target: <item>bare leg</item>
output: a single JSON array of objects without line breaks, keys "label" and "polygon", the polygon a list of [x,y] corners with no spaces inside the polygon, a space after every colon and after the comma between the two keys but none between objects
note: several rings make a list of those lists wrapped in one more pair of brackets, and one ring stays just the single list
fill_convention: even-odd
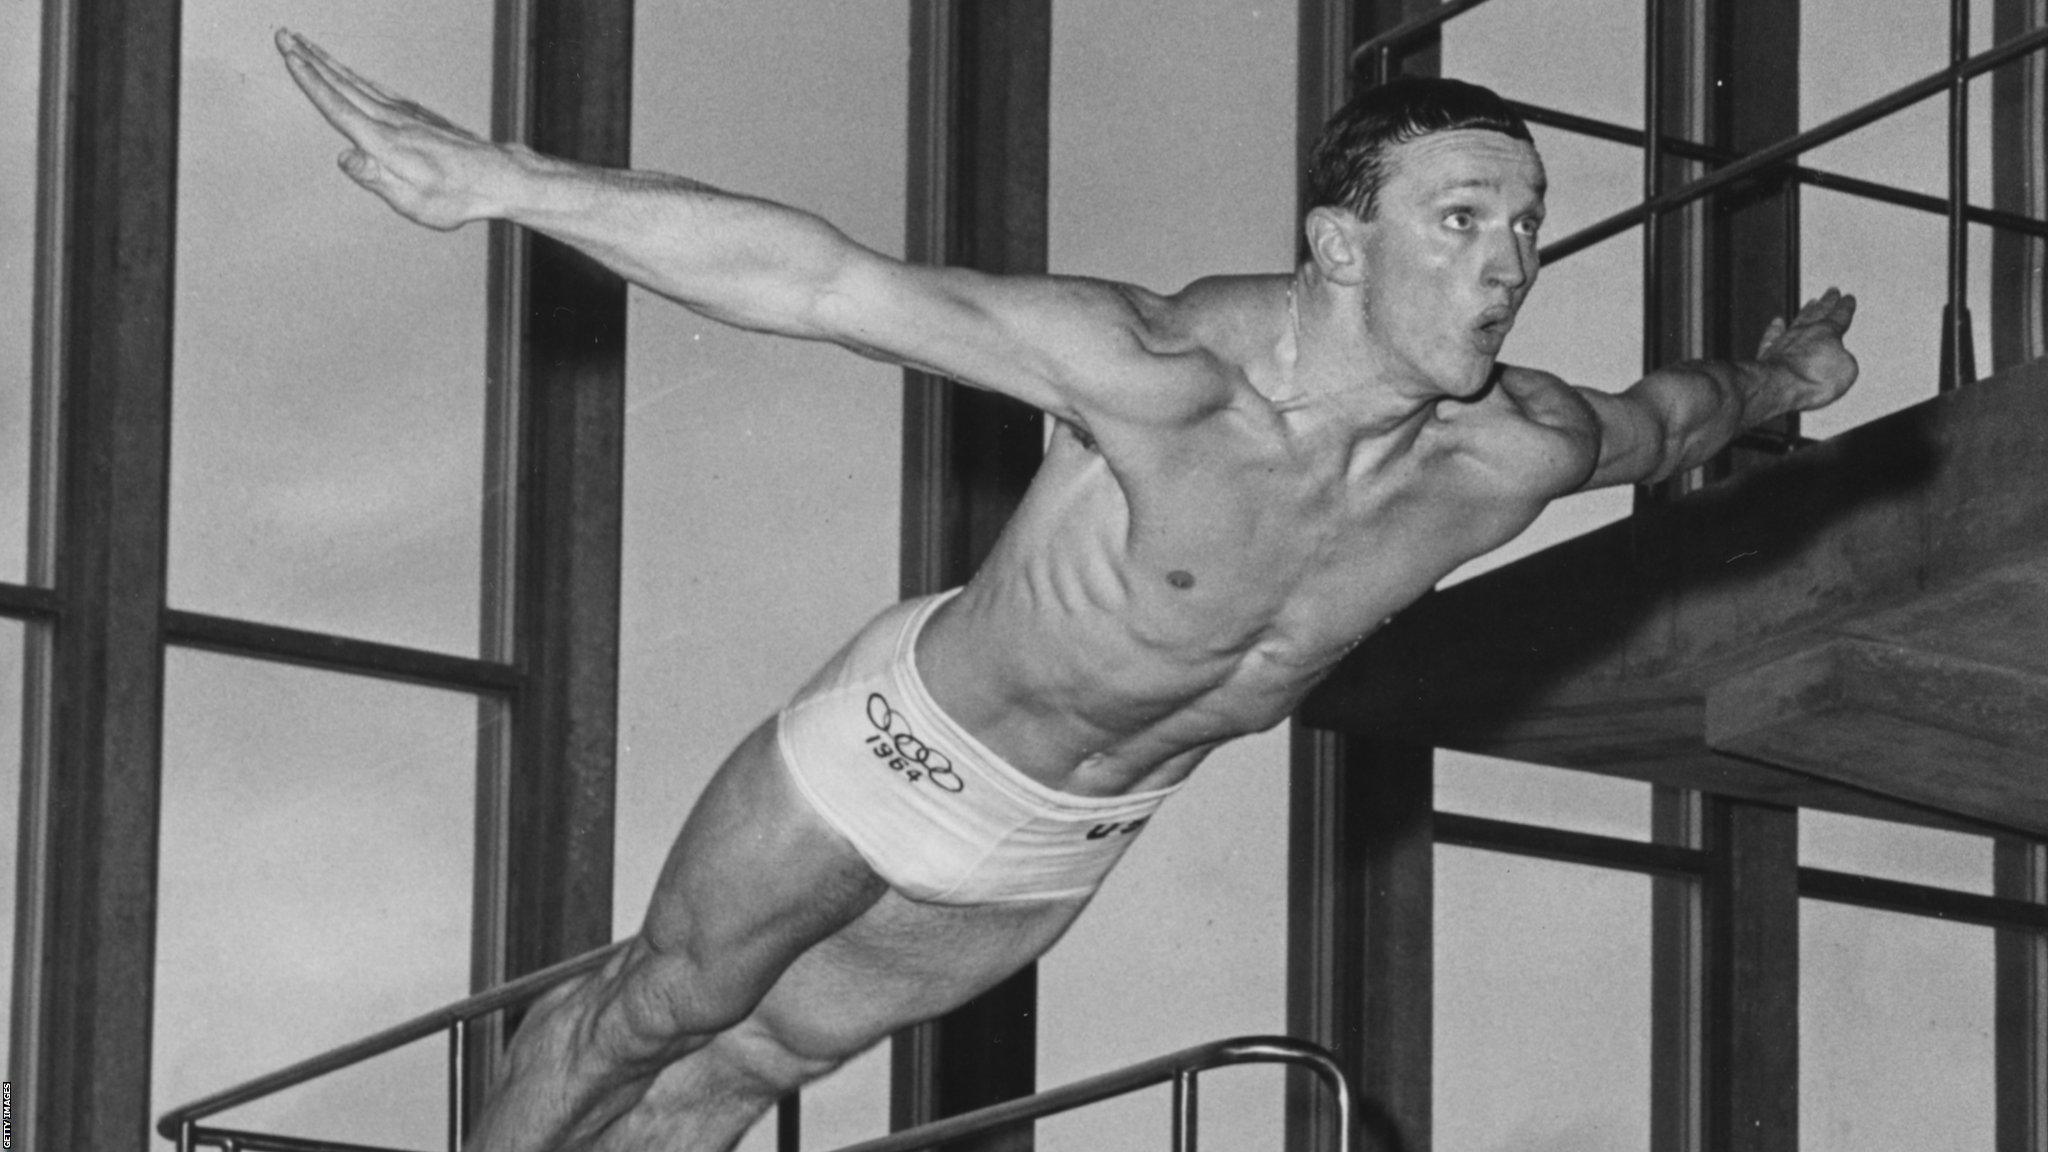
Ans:
[{"label": "bare leg", "polygon": [[861,915],[888,889],[846,841],[812,811],[782,766],[771,720],[748,737],[720,768],[672,846],[643,928],[632,942],[599,971],[556,990],[534,1005],[509,1051],[507,1071],[468,1145],[470,1152],[549,1152],[583,1145],[639,1104],[664,1068],[744,1020],[797,956]]},{"label": "bare leg", "polygon": [[944,1013],[999,981],[1050,947],[1085,905],[1083,900],[967,907],[920,904],[891,892],[853,922],[796,958],[750,1016],[674,1064],[590,1146],[594,1152],[726,1152],[779,1097],[830,1071],[903,1026]]}]

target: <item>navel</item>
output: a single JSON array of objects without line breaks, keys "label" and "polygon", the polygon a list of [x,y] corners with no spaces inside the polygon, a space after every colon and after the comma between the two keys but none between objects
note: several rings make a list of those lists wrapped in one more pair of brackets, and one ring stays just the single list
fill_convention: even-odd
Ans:
[{"label": "navel", "polygon": [[1167,575],[1167,581],[1173,587],[1180,590],[1189,590],[1195,586],[1196,580],[1193,574],[1185,570],[1172,570]]}]

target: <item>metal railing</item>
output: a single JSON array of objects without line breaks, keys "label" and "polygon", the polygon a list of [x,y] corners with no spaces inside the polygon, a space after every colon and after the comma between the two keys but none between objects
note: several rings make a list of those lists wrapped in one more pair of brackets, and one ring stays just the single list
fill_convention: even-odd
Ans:
[{"label": "metal railing", "polygon": [[[1967,301],[1967,224],[1974,223],[2048,237],[2048,221],[1971,205],[1968,200],[1968,81],[2048,47],[2048,27],[2025,32],[1974,56],[1969,54],[1970,0],[1949,0],[1949,65],[1812,128],[1746,155],[1735,156],[1693,141],[1678,140],[1659,132],[1659,3],[1646,3],[1645,66],[1645,129],[1635,130],[1532,105],[1516,106],[1529,121],[1644,149],[1644,201],[1543,247],[1540,259],[1550,264],[1641,224],[1652,230],[1660,218],[1744,180],[1777,175],[1795,182],[1905,207],[1942,212],[1947,218],[1946,300],[1942,321],[1941,389],[1946,390],[1975,379],[1973,340]],[[1947,95],[1947,197],[1941,198],[1797,166],[1799,156],[1944,91]],[[1489,0],[1448,0],[1431,11],[1365,41],[1351,55],[1351,68],[1366,83],[1382,83],[1391,77],[1400,52]],[[1677,189],[1661,189],[1661,161],[1666,155],[1721,165]],[[1655,309],[1660,255],[1653,233],[1645,244],[1645,312]],[[1797,227],[1788,230],[1788,243],[1797,244]]]},{"label": "metal railing", "polygon": [[466,1134],[465,1070],[470,1025],[483,1017],[531,1002],[559,983],[595,969],[624,946],[623,940],[594,950],[427,1013],[380,1032],[168,1111],[157,1124],[159,1134],[176,1142],[179,1152],[210,1146],[228,1152],[390,1152],[349,1144],[201,1126],[206,1118],[292,1088],[442,1032],[449,1038],[447,1147],[452,1152],[458,1152]]},{"label": "metal railing", "polygon": [[[1195,1046],[1045,1091],[848,1146],[838,1152],[906,1152],[1033,1121],[1167,1083],[1171,1083],[1170,1134],[1172,1152],[1198,1152],[1198,1078],[1201,1073],[1229,1066],[1266,1063],[1302,1068],[1318,1078],[1332,1116],[1337,1152],[1354,1152],[1358,1119],[1351,1089],[1341,1067],[1327,1050],[1308,1042],[1281,1036],[1244,1036]],[[377,1034],[168,1112],[158,1122],[159,1134],[176,1141],[181,1152],[209,1146],[227,1152],[395,1152],[388,1148],[203,1125],[204,1118],[258,1100],[442,1031],[450,1033],[448,1148],[457,1152],[464,1137],[464,1050],[467,1025],[480,1017],[528,1002],[559,982],[597,967],[622,945],[614,944],[440,1009]]]},{"label": "metal railing", "polygon": [[1308,1042],[1282,1036],[1250,1036],[1217,1041],[1185,1049],[1071,1084],[841,1148],[837,1152],[908,1152],[1057,1114],[1168,1082],[1172,1082],[1171,1135],[1173,1152],[1197,1152],[1197,1077],[1200,1072],[1230,1065],[1275,1063],[1307,1069],[1323,1083],[1335,1120],[1337,1152],[1353,1152],[1357,1117],[1349,1085],[1340,1067],[1326,1050]]}]

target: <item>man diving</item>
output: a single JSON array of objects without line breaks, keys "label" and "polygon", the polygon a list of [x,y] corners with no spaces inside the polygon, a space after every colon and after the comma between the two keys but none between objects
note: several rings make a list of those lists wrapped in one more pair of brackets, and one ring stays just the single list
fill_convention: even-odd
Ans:
[{"label": "man diving", "polygon": [[478,1152],[728,1148],[775,1099],[907,1025],[948,1011],[1047,951],[1155,810],[1220,743],[1279,724],[1346,652],[1453,569],[1522,532],[1550,500],[1585,488],[1656,480],[1698,465],[1748,426],[1834,401],[1854,382],[1857,363],[1841,344],[1856,304],[1833,289],[1768,329],[1754,361],[1674,364],[1613,395],[1496,359],[1536,276],[1546,177],[1526,126],[1493,92],[1449,80],[1402,80],[1366,92],[1333,117],[1312,158],[1303,260],[1291,272],[1201,279],[1171,296],[1108,281],[909,265],[861,246],[813,214],[663,174],[593,169],[484,140],[356,75],[302,38],[281,32],[277,44],[297,84],[347,141],[342,170],[409,220],[440,230],[503,219],[568,243],[638,285],[705,316],[751,331],[825,342],[1023,400],[1055,420],[1043,465],[992,554],[966,587],[888,608],[726,759],[674,841],[642,928],[602,970],[556,989],[530,1011],[470,1146]]}]

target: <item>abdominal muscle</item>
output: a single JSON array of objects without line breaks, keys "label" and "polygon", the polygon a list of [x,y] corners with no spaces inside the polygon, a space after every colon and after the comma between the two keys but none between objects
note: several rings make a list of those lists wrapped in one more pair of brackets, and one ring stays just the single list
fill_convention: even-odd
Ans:
[{"label": "abdominal muscle", "polygon": [[1206,540],[1150,542],[1142,554],[1131,545],[1130,514],[1122,489],[1096,455],[1056,436],[1053,453],[988,561],[965,590],[934,615],[917,644],[917,665],[935,702],[1000,757],[1041,784],[1080,795],[1120,795],[1178,784],[1217,744],[1276,725],[1350,648],[1442,573],[1393,540],[1316,547],[1314,511],[1269,503],[1270,493],[1257,494],[1258,512],[1235,524],[1224,501],[1197,499]]}]

